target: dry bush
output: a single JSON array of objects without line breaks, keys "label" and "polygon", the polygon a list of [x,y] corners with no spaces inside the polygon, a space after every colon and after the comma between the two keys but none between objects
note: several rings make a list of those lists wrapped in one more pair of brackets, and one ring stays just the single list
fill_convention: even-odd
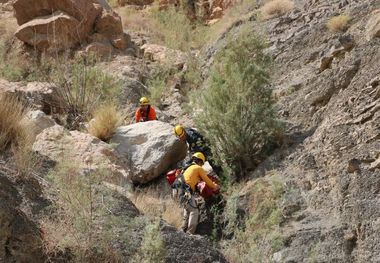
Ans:
[{"label": "dry bush", "polygon": [[329,30],[329,31],[334,32],[344,31],[347,29],[349,21],[350,21],[351,17],[347,15],[340,15],[338,16],[332,17],[327,23],[326,25]]},{"label": "dry bush", "polygon": [[122,86],[122,82],[118,79],[105,73],[91,64],[95,63],[97,58],[93,58],[93,62],[86,60],[82,58],[78,58],[61,64],[59,60],[54,62],[53,69],[47,77],[46,81],[52,83],[58,87],[55,99],[57,105],[54,105],[62,115],[63,119],[61,120],[65,127],[71,130],[80,129],[82,124],[86,121],[92,118],[92,113],[102,104],[111,102],[120,97]]},{"label": "dry bush", "polygon": [[21,124],[25,132],[24,132],[23,136],[19,138],[18,144],[12,146],[12,151],[14,159],[19,175],[26,177],[28,176],[39,167],[39,160],[35,152],[33,152],[32,147],[35,140],[35,126],[27,121],[25,121]]},{"label": "dry bush", "polygon": [[27,130],[24,125],[23,120],[25,116],[27,111],[26,107],[22,104],[16,96],[11,95],[3,93],[4,94],[0,94],[0,151],[7,149],[11,145],[19,145],[22,141],[26,140],[27,134]]},{"label": "dry bush", "polygon": [[294,7],[294,2],[293,2],[289,0],[274,0],[268,2],[262,7],[261,8],[261,13],[264,19],[268,19],[280,16],[285,14],[292,10]]},{"label": "dry bush", "polygon": [[88,132],[92,135],[104,141],[108,141],[112,136],[117,128],[121,125],[122,121],[122,117],[119,111],[115,105],[105,104],[96,109],[93,115],[94,119],[89,123]]},{"label": "dry bush", "polygon": [[183,210],[177,201],[176,201],[172,199],[167,199],[165,202],[165,208],[162,214],[162,217],[165,221],[174,226],[178,229],[181,227],[182,223],[182,218]]},{"label": "dry bush", "polygon": [[152,217],[162,217],[165,221],[174,226],[178,228],[181,226],[182,220],[182,209],[179,204],[179,203],[172,199],[171,196],[162,196],[158,194],[158,190],[154,190],[153,188],[149,188],[148,190],[144,191],[140,191],[136,192],[131,200],[136,206],[136,207],[146,215]]},{"label": "dry bush", "polygon": [[0,94],[0,151],[4,151],[10,147],[13,155],[13,159],[16,165],[18,174],[22,176],[28,176],[33,171],[37,164],[37,159],[32,150],[32,146],[35,138],[35,126],[26,119],[26,115],[28,108],[16,96],[3,93],[4,94]]}]

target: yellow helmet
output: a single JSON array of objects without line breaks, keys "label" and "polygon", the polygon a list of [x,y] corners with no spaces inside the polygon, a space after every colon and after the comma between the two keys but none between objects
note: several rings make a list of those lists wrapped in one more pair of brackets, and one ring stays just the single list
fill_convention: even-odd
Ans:
[{"label": "yellow helmet", "polygon": [[149,100],[145,97],[141,97],[139,103],[140,101],[140,105],[143,106],[148,105],[149,104]]},{"label": "yellow helmet", "polygon": [[197,152],[193,154],[192,157],[192,158],[196,158],[202,160],[204,164],[206,160],[206,159],[203,153],[199,152]]},{"label": "yellow helmet", "polygon": [[185,130],[182,125],[176,125],[174,129],[175,134],[177,137],[181,137],[185,134]]}]

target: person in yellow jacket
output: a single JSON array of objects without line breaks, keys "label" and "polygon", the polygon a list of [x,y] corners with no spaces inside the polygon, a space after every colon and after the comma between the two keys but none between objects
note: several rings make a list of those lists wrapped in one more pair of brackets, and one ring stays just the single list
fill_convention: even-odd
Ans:
[{"label": "person in yellow jacket", "polygon": [[211,180],[207,175],[205,171],[202,167],[206,160],[204,154],[200,152],[197,152],[192,155],[192,159],[193,163],[185,170],[183,175],[185,183],[191,188],[191,192],[186,194],[190,195],[187,201],[184,205],[183,218],[183,222],[182,229],[187,230],[186,232],[190,234],[194,234],[196,230],[198,223],[199,215],[199,211],[195,197],[196,193],[196,186],[200,181],[204,181],[206,184],[208,186],[215,191],[218,191],[220,187]]}]

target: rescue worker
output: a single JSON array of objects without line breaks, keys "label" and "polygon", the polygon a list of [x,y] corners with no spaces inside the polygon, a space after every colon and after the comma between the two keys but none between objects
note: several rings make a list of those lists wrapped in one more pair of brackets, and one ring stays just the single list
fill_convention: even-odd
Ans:
[{"label": "rescue worker", "polygon": [[142,97],[139,102],[140,103],[140,107],[136,110],[135,117],[136,122],[141,122],[148,121],[157,120],[156,113],[155,109],[149,104],[149,100],[145,97]]},{"label": "rescue worker", "polygon": [[215,184],[207,175],[205,171],[202,167],[206,160],[205,156],[201,152],[197,152],[192,155],[192,159],[193,163],[184,171],[183,176],[184,183],[188,187],[188,191],[185,192],[181,202],[184,208],[183,213],[183,220],[182,229],[186,232],[190,234],[194,234],[196,230],[198,224],[199,216],[200,212],[196,200],[199,196],[196,190],[196,186],[199,182],[204,181],[206,185],[216,192],[220,189],[219,185]]},{"label": "rescue worker", "polygon": [[207,141],[206,140],[199,132],[194,129],[190,128],[185,128],[181,125],[176,125],[174,129],[174,133],[179,139],[187,142],[190,154],[192,154],[196,152],[200,152],[204,154],[207,158],[208,161],[210,165],[215,171],[217,174],[221,172],[221,168],[220,167],[216,165],[212,158],[212,153]]}]

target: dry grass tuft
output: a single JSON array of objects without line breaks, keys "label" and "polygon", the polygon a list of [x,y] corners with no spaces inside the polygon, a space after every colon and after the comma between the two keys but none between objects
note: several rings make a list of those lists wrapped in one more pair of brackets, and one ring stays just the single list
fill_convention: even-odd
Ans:
[{"label": "dry grass tuft", "polygon": [[165,208],[162,214],[162,217],[165,221],[179,229],[182,223],[182,218],[183,210],[180,206],[179,203],[172,199],[167,199],[165,203]]},{"label": "dry grass tuft", "polygon": [[94,113],[94,119],[90,123],[88,128],[88,132],[92,135],[104,141],[108,141],[112,136],[117,128],[121,125],[122,121],[122,117],[118,110],[116,106],[107,104],[99,107]]},{"label": "dry grass tuft", "polygon": [[350,16],[346,15],[341,15],[333,17],[327,22],[327,24],[326,25],[330,32],[335,32],[344,31],[348,28],[348,24],[351,18]]},{"label": "dry grass tuft", "polygon": [[275,0],[267,2],[262,8],[261,6],[261,13],[263,17],[263,19],[269,19],[283,15],[287,13],[293,9],[294,7],[294,2],[293,2],[289,0]]},{"label": "dry grass tuft", "polygon": [[4,94],[0,94],[0,152],[6,149],[12,145],[18,145],[22,142],[25,141],[28,135],[27,130],[23,121],[27,111],[26,107],[20,102],[16,96],[11,95],[3,93]]},{"label": "dry grass tuft", "polygon": [[135,193],[133,198],[131,199],[138,209],[148,216],[153,217],[160,217],[170,224],[178,228],[180,228],[182,221],[182,209],[179,204],[179,203],[172,199],[171,196],[160,196],[156,190],[149,188],[148,190],[143,192],[141,191]]}]

